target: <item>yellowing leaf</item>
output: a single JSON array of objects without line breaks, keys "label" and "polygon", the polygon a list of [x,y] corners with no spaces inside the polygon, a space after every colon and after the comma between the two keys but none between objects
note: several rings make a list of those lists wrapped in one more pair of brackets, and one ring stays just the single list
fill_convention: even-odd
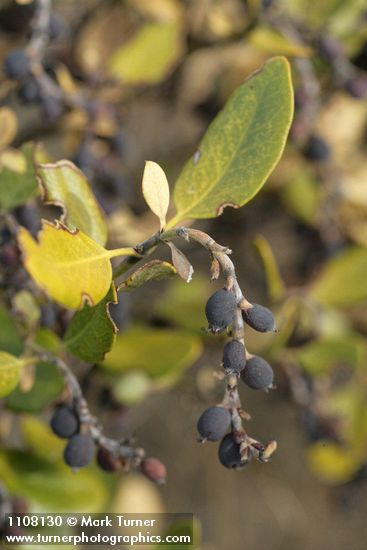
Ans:
[{"label": "yellowing leaf", "polygon": [[152,161],[146,161],[143,175],[142,188],[144,197],[149,207],[155,215],[156,214],[160,221],[161,230],[165,225],[166,221],[166,216],[169,204],[169,185],[165,174],[162,168],[156,163]]},{"label": "yellowing leaf", "polygon": [[13,110],[12,110],[7,107],[2,107],[0,110],[0,149],[1,149],[11,143],[16,135],[18,127],[17,118]]},{"label": "yellowing leaf", "polygon": [[309,447],[307,454],[308,461],[311,469],[323,481],[332,485],[336,485],[344,483],[351,479],[360,466],[361,458],[353,449],[344,448],[337,444],[332,442],[318,442]]},{"label": "yellowing leaf", "polygon": [[271,247],[268,241],[259,233],[254,240],[254,244],[256,247],[264,266],[266,276],[269,295],[272,300],[279,300],[284,296],[285,290],[285,286],[282,278],[275,258]]},{"label": "yellowing leaf", "polygon": [[110,258],[122,255],[138,255],[132,248],[124,248],[108,251],[82,232],[77,230],[73,232],[60,223],[55,225],[43,220],[42,229],[38,236],[38,243],[25,228],[20,228],[18,235],[18,241],[23,253],[24,265],[37,284],[41,287],[56,301],[68,308],[80,309],[86,301],[90,305],[94,305],[104,298],[110,288],[112,277]]},{"label": "yellowing leaf", "polygon": [[6,352],[0,351],[0,397],[7,395],[15,388],[19,380],[21,370],[25,363],[20,359]]},{"label": "yellowing leaf", "polygon": [[78,228],[102,246],[106,243],[107,237],[107,227],[104,217],[85,176],[72,162],[66,160],[62,160],[52,164],[44,164],[40,165],[37,171],[38,178],[42,188],[43,194],[43,199],[46,204],[54,204],[60,206],[63,210],[63,214],[61,218],[61,222],[71,229]]},{"label": "yellowing leaf", "polygon": [[282,55],[302,57],[309,57],[312,53],[312,49],[308,47],[290,40],[277,31],[270,27],[261,26],[257,26],[249,35],[247,39],[249,43],[261,50],[273,55],[277,54]]},{"label": "yellowing leaf", "polygon": [[174,190],[174,198],[178,214],[167,224],[171,227],[181,220],[189,218],[207,218],[219,216],[225,206],[239,207],[247,203],[260,189],[278,162],[283,151],[293,114],[293,96],[289,62],[284,58],[278,57],[270,60],[255,74],[235,91],[225,106],[212,123],[199,146],[198,150],[185,166],[179,177]]},{"label": "yellowing leaf", "polygon": [[161,81],[173,67],[181,55],[183,49],[181,35],[179,25],[172,21],[166,22],[154,22],[145,24],[135,35],[132,39],[115,51],[111,57],[109,63],[109,67],[111,75],[128,84],[155,84]]}]

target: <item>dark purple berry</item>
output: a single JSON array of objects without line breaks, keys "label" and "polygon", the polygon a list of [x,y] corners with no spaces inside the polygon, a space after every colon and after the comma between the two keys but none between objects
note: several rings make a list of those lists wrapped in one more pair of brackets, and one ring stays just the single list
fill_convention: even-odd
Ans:
[{"label": "dark purple berry", "polygon": [[253,304],[252,306],[242,312],[243,318],[246,323],[254,329],[260,332],[271,332],[276,330],[275,321],[272,312],[267,308],[261,305],[257,304]]},{"label": "dark purple berry", "polygon": [[243,344],[237,340],[232,340],[226,344],[223,351],[223,367],[227,374],[232,373],[240,373],[245,367],[246,363],[245,350]]},{"label": "dark purple berry", "polygon": [[231,421],[231,415],[228,409],[218,406],[214,406],[205,410],[199,418],[197,424],[197,430],[201,438],[210,441],[216,441],[221,439],[226,433]]},{"label": "dark purple berry", "polygon": [[7,77],[12,79],[17,80],[24,78],[29,73],[30,69],[30,61],[28,57],[22,49],[15,49],[10,52],[5,58],[4,63],[4,71]]},{"label": "dark purple berry", "polygon": [[40,100],[40,92],[39,87],[36,81],[32,78],[30,78],[21,86],[18,92],[19,98],[25,103],[31,103],[36,102]]},{"label": "dark purple berry", "polygon": [[240,449],[240,445],[235,442],[233,438],[233,434],[229,432],[222,440],[219,446],[218,450],[218,454],[219,460],[223,466],[227,468],[234,469],[238,469],[243,467],[246,463],[241,463]]},{"label": "dark purple berry", "polygon": [[62,115],[64,109],[62,103],[58,99],[51,97],[46,97],[48,98],[43,98],[42,103],[42,110],[45,117],[47,121],[53,122]]},{"label": "dark purple berry", "polygon": [[267,389],[273,385],[274,374],[271,366],[264,359],[256,355],[247,360],[246,367],[241,373],[241,378],[250,388],[255,389]]},{"label": "dark purple berry", "polygon": [[92,438],[89,434],[85,433],[80,433],[72,436],[69,441],[65,448],[64,453],[64,460],[66,464],[72,468],[80,468],[86,466],[92,462],[95,451],[95,446],[94,442]]},{"label": "dark purple berry", "polygon": [[121,469],[123,464],[121,460],[113,455],[110,451],[103,447],[99,447],[96,458],[98,464],[100,468],[107,472],[113,472],[117,471]]},{"label": "dark purple berry", "polygon": [[52,417],[50,422],[50,426],[52,430],[58,437],[63,438],[69,438],[78,432],[79,426],[79,421],[77,416],[73,408],[67,405],[62,405],[57,408]]},{"label": "dark purple berry", "polygon": [[224,289],[220,289],[211,296],[208,301],[205,308],[205,312],[209,325],[209,330],[214,333],[222,331],[227,327],[232,324],[236,306],[237,304],[235,296],[231,291]]},{"label": "dark purple berry", "polygon": [[313,134],[308,140],[304,149],[304,153],[307,158],[313,161],[320,162],[324,162],[328,161],[331,155],[331,150],[330,146],[326,142],[326,141],[319,137]]},{"label": "dark purple berry", "polygon": [[149,479],[154,482],[158,484],[165,484],[167,474],[165,465],[157,459],[153,457],[145,458],[141,464],[141,470],[144,475]]}]

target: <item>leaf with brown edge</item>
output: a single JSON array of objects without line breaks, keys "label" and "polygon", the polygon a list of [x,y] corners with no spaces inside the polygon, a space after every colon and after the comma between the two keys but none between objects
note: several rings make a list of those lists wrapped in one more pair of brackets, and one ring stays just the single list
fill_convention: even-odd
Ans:
[{"label": "leaf with brown edge", "polygon": [[174,200],[177,211],[176,216],[168,222],[167,227],[172,227],[182,220],[216,217],[221,214],[225,206],[239,207],[250,201],[261,188],[279,161],[285,145],[293,114],[293,93],[289,62],[283,57],[276,57],[267,61],[263,67],[237,88],[211,124],[203,138],[196,152],[185,165],[176,183],[174,190]]},{"label": "leaf with brown edge", "polygon": [[133,248],[124,248],[108,251],[80,230],[71,231],[59,221],[55,225],[43,220],[41,230],[38,235],[38,243],[23,226],[18,233],[18,242],[23,254],[24,265],[36,283],[47,292],[50,297],[62,305],[72,309],[81,309],[86,301],[91,306],[100,302],[106,295],[110,287],[112,279],[112,269],[110,261],[111,257],[131,255],[139,256]]},{"label": "leaf with brown edge", "polygon": [[183,280],[189,283],[191,281],[194,271],[192,266],[184,254],[171,242],[167,242],[167,244],[171,249],[173,265],[174,265],[178,273]]},{"label": "leaf with brown edge", "polygon": [[118,288],[119,291],[127,291],[138,288],[147,282],[153,280],[162,280],[174,276],[177,272],[174,266],[168,262],[157,260],[152,260],[135,271],[129,278],[122,282]]},{"label": "leaf with brown edge", "polygon": [[18,384],[22,368],[27,365],[35,363],[35,358],[18,358],[13,355],[3,351],[0,351],[0,397],[3,397],[9,394],[16,386]]},{"label": "leaf with brown edge", "polygon": [[115,285],[114,286],[113,282],[108,293],[96,306],[90,307],[87,303],[82,310],[75,313],[68,327],[64,338],[65,348],[75,356],[84,361],[91,363],[103,360],[105,354],[111,350],[116,338],[117,328],[110,314],[109,305],[117,303],[117,297]]},{"label": "leaf with brown edge", "polygon": [[37,178],[41,188],[43,201],[47,204],[57,205],[61,207],[63,211],[60,221],[70,229],[78,228],[101,245],[104,246],[107,240],[107,227],[105,219],[99,205],[94,196],[87,179],[81,171],[71,162],[67,160],[61,160],[55,163],[41,164],[37,170]]}]

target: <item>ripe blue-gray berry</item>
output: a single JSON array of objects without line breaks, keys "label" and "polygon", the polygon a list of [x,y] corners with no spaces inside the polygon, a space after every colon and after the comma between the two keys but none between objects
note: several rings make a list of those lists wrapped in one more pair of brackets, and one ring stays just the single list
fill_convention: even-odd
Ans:
[{"label": "ripe blue-gray berry", "polygon": [[243,318],[246,323],[254,329],[260,332],[270,332],[275,331],[275,321],[272,312],[267,308],[261,305],[257,304],[252,304],[252,306],[247,309],[242,311]]},{"label": "ripe blue-gray berry", "polygon": [[228,409],[218,406],[214,406],[205,410],[199,418],[197,424],[197,429],[201,438],[210,441],[216,441],[222,439],[228,429],[231,419],[231,415]]},{"label": "ripe blue-gray berry", "polygon": [[75,434],[76,434],[79,428],[79,421],[76,415],[74,410],[70,406],[66,405],[60,405],[55,411],[52,417],[50,422],[50,426],[52,430],[58,437],[63,438],[69,438]]},{"label": "ripe blue-gray berry", "polygon": [[208,300],[205,308],[205,312],[209,325],[209,330],[214,333],[220,332],[232,324],[235,310],[237,303],[234,293],[223,288],[214,293]]},{"label": "ripe blue-gray berry", "polygon": [[221,464],[227,468],[238,469],[243,467],[246,463],[241,463],[240,449],[240,445],[235,442],[233,438],[233,434],[229,432],[222,440],[219,446],[218,451],[218,457]]},{"label": "ripe blue-gray berry", "polygon": [[241,378],[250,388],[255,389],[267,389],[273,384],[274,374],[271,366],[264,359],[256,355],[247,360],[246,367],[241,373]]},{"label": "ripe blue-gray berry", "polygon": [[10,52],[5,58],[4,63],[4,71],[7,77],[12,79],[17,80],[24,78],[29,73],[30,67],[30,61],[28,57],[22,49],[15,49]]},{"label": "ripe blue-gray berry", "polygon": [[92,438],[89,434],[85,433],[80,433],[72,436],[69,441],[65,448],[64,453],[64,460],[66,464],[72,468],[80,468],[88,465],[92,461],[95,451],[95,446],[94,442]]},{"label": "ripe blue-gray berry", "polygon": [[226,344],[223,351],[223,367],[227,374],[234,373],[239,374],[245,367],[246,363],[245,350],[243,344],[237,340],[232,340]]}]

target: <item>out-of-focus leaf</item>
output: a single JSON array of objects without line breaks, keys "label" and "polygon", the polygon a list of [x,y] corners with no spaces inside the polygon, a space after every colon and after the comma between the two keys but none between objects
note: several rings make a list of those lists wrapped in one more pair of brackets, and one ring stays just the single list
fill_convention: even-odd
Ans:
[{"label": "out-of-focus leaf", "polygon": [[342,252],[328,261],[309,289],[310,296],[318,302],[324,305],[341,307],[354,305],[367,300],[367,286],[366,282],[367,264],[367,250],[359,247],[354,247]]},{"label": "out-of-focus leaf", "polygon": [[32,503],[37,504],[38,511],[49,512],[53,511],[94,512],[100,512],[106,504],[107,495],[106,488],[98,474],[91,468],[84,469],[75,474],[63,464],[55,465],[46,460],[21,451],[1,451],[0,456],[0,476],[8,490],[12,493],[21,495]]},{"label": "out-of-focus leaf", "polygon": [[34,381],[30,389],[24,391],[18,386],[8,397],[6,401],[7,408],[18,412],[32,412],[36,413],[41,411],[60,394],[64,386],[64,378],[53,364],[42,362],[35,365],[34,376]]},{"label": "out-of-focus leaf", "polygon": [[79,309],[87,302],[92,306],[102,300],[106,295],[111,285],[112,273],[110,258],[117,256],[128,255],[138,256],[133,248],[124,248],[108,251],[79,230],[73,232],[60,223],[54,225],[44,221],[42,229],[38,236],[37,243],[26,229],[21,228],[18,234],[18,241],[23,253],[24,264],[32,277],[39,286],[46,290],[50,297],[68,308]]},{"label": "out-of-focus leaf", "polygon": [[324,482],[333,485],[338,485],[349,481],[358,470],[361,462],[361,457],[349,448],[344,448],[337,444],[332,442],[321,442],[313,443],[307,450],[307,459],[310,467],[314,474]]},{"label": "out-of-focus leaf", "polygon": [[317,215],[321,197],[320,189],[317,183],[312,176],[307,170],[303,170],[286,185],[281,190],[281,194],[280,195],[284,203],[291,213],[295,214],[300,220],[311,226],[315,226],[317,222]]},{"label": "out-of-focus leaf", "polygon": [[164,504],[161,493],[155,484],[151,483],[147,478],[142,475],[133,473],[128,476],[124,476],[118,484],[115,496],[111,506],[111,512],[116,513],[121,513],[121,510],[129,510],[130,513],[162,513],[165,511]]},{"label": "out-of-focus leaf", "polygon": [[341,366],[356,367],[364,362],[367,357],[367,351],[366,344],[363,339],[357,335],[351,334],[344,337],[332,338],[312,342],[296,350],[296,356],[305,370],[313,375],[324,373],[336,366]]},{"label": "out-of-focus leaf", "polygon": [[10,313],[4,305],[0,304],[0,349],[7,352],[12,354],[18,356],[23,352],[24,346],[20,337],[17,331],[17,328]]},{"label": "out-of-focus leaf", "polygon": [[179,326],[199,333],[207,324],[204,312],[203,296],[208,295],[209,289],[208,280],[203,277],[196,275],[189,285],[183,285],[180,280],[175,280],[171,282],[169,287],[165,294],[156,305],[155,312],[166,319]]},{"label": "out-of-focus leaf", "polygon": [[142,401],[147,395],[151,386],[151,380],[147,374],[143,371],[135,370],[126,373],[117,380],[113,385],[112,389],[114,397],[117,401],[125,405],[130,406],[134,405]]},{"label": "out-of-focus leaf", "polygon": [[267,62],[259,72],[237,89],[228,101],[225,107],[213,121],[199,146],[198,150],[185,166],[179,177],[174,190],[174,198],[177,210],[176,216],[168,223],[169,228],[185,218],[206,218],[215,217],[221,214],[225,206],[239,207],[248,202],[261,188],[279,160],[284,148],[293,113],[293,96],[289,65],[285,58],[273,58]]},{"label": "out-of-focus leaf", "polygon": [[160,220],[160,229],[162,230],[166,223],[166,216],[169,204],[170,195],[168,182],[165,174],[162,168],[156,163],[152,161],[146,161],[142,182],[142,189],[145,200],[151,210]]},{"label": "out-of-focus leaf", "polygon": [[144,327],[135,327],[118,336],[114,347],[107,355],[101,366],[107,370],[115,373],[136,369],[145,371],[151,378],[166,382],[175,381],[181,372],[197,360],[201,353],[202,345],[199,338],[182,330],[167,329],[163,330]]},{"label": "out-of-focus leaf", "polygon": [[114,52],[109,61],[109,68],[111,75],[119,79],[126,84],[158,84],[173,69],[183,52],[183,44],[179,25],[173,21],[165,22],[151,22],[144,24],[129,41]]},{"label": "out-of-focus leaf", "polygon": [[59,220],[70,229],[79,229],[101,245],[104,246],[107,239],[107,227],[104,217],[85,176],[72,162],[66,160],[62,160],[52,164],[44,164],[39,166],[37,170],[37,175],[43,191],[43,199],[46,204],[53,204],[59,206],[63,209],[63,214]]},{"label": "out-of-focus leaf", "polygon": [[27,362],[12,355],[4,351],[0,351],[0,397],[3,397],[9,394],[15,388],[19,381],[20,375],[22,368]]},{"label": "out-of-focus leaf", "polygon": [[167,243],[171,250],[172,254],[172,260],[177,272],[183,280],[187,282],[191,282],[194,271],[192,266],[184,254],[171,242],[167,242]]},{"label": "out-of-focus leaf", "polygon": [[122,282],[118,288],[119,291],[122,291],[135,289],[152,280],[162,280],[174,276],[177,272],[174,266],[168,262],[157,260],[152,260],[135,271],[129,278]]},{"label": "out-of-focus leaf", "polygon": [[250,44],[267,53],[273,55],[281,55],[303,57],[309,57],[312,53],[312,49],[307,46],[293,42],[276,30],[271,27],[265,26],[257,26],[248,36],[247,38]]},{"label": "out-of-focus leaf", "polygon": [[158,21],[171,21],[173,20],[179,22],[183,16],[183,12],[184,8],[179,0],[156,0],[152,3],[151,0],[128,0],[128,4],[130,4],[133,9],[139,11],[143,17],[154,19]]},{"label": "out-of-focus leaf", "polygon": [[106,69],[106,61],[110,56],[124,41],[131,31],[131,23],[124,8],[120,2],[113,5],[109,4],[100,5],[99,9],[94,10],[92,15],[85,21],[78,33],[78,39],[75,45],[75,59],[85,75],[102,74]]},{"label": "out-of-focus leaf", "polygon": [[[166,537],[168,536],[173,537],[187,536],[189,541],[191,541],[186,544],[169,544],[171,550],[178,550],[182,549],[191,550],[196,550],[200,548],[201,538],[201,526],[197,518],[193,517],[193,520],[186,518],[178,519],[172,523],[166,531],[163,536]],[[162,547],[160,545],[154,549],[157,550]]]},{"label": "out-of-focus leaf", "polygon": [[284,295],[285,289],[284,283],[279,271],[273,252],[267,240],[261,235],[257,235],[254,241],[254,243],[262,261],[264,266],[267,282],[268,290],[270,298],[274,301],[281,299]]},{"label": "out-of-focus leaf", "polygon": [[0,149],[10,144],[13,140],[16,135],[18,127],[17,117],[13,110],[7,107],[0,107]]},{"label": "out-of-focus leaf", "polygon": [[110,303],[117,304],[116,288],[112,283],[110,290],[107,294],[96,306],[92,307],[86,304],[83,309],[75,314],[69,325],[64,338],[65,346],[68,351],[77,357],[87,362],[96,362],[102,360],[107,352],[110,351],[114,343],[117,328],[110,315],[109,308]]},{"label": "out-of-focus leaf", "polygon": [[39,306],[34,297],[29,291],[25,290],[21,290],[16,293],[13,299],[13,306],[16,314],[20,316],[22,320],[29,330],[33,330],[37,325],[39,321],[40,317],[40,310]]},{"label": "out-of-focus leaf", "polygon": [[0,156],[0,206],[6,209],[10,209],[23,204],[37,191],[37,184],[35,175],[34,160],[34,147],[31,143],[23,145],[20,151],[12,150],[6,150]]},{"label": "out-of-focus leaf", "polygon": [[53,353],[56,355],[61,352],[62,343],[60,337],[56,333],[49,329],[45,327],[41,327],[37,332],[35,336],[35,343],[40,346]]},{"label": "out-of-focus leaf", "polygon": [[19,422],[20,431],[24,441],[26,449],[39,458],[52,462],[60,462],[65,444],[65,440],[58,437],[53,433],[49,425],[33,415],[22,414]]}]

